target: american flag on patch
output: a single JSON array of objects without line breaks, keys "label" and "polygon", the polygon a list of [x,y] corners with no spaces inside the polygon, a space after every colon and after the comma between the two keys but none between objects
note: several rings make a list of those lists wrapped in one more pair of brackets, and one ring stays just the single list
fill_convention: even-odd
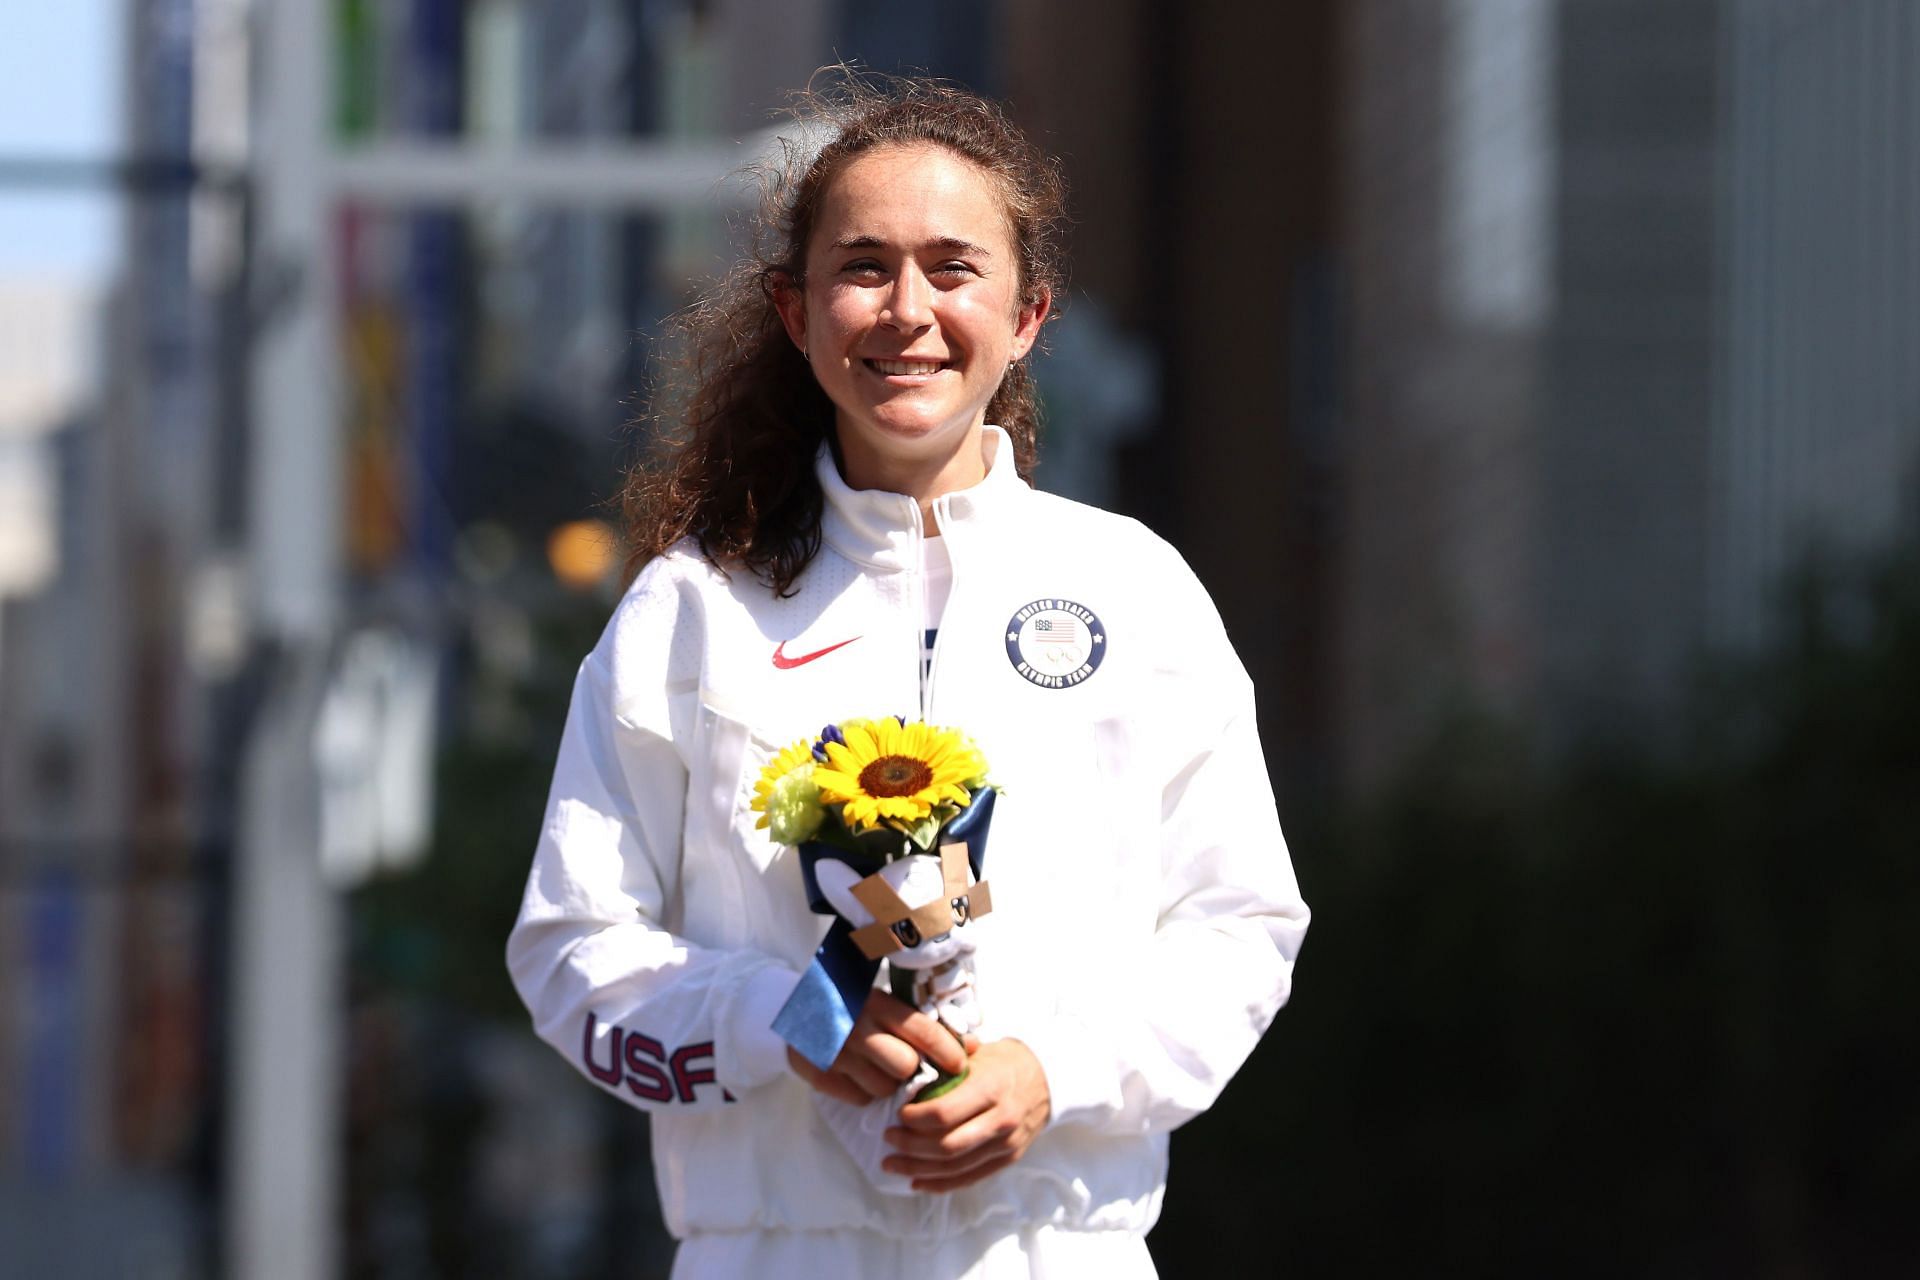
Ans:
[{"label": "american flag on patch", "polygon": [[1044,616],[1034,620],[1032,625],[1034,631],[1039,637],[1063,643],[1074,644],[1080,643],[1080,624],[1070,617]]}]

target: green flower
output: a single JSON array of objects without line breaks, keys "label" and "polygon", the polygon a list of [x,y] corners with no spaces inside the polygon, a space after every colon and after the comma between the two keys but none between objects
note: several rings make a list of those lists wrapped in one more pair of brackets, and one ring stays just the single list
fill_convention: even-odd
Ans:
[{"label": "green flower", "polygon": [[804,740],[783,750],[765,768],[755,784],[755,796],[749,807],[761,815],[755,826],[768,829],[773,842],[785,845],[796,845],[812,838],[819,830],[826,815],[818,787],[813,780],[814,767],[809,742]]},{"label": "green flower", "polygon": [[766,812],[770,834],[775,842],[785,845],[796,845],[812,838],[819,830],[826,816],[819,789],[812,779],[810,769],[787,774],[772,786],[767,801]]}]

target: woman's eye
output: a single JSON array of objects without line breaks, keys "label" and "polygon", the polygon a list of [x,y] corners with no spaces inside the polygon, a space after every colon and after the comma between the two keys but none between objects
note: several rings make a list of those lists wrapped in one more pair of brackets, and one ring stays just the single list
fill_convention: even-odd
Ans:
[{"label": "woman's eye", "polygon": [[844,273],[864,278],[876,277],[884,274],[882,267],[877,262],[863,260],[849,263],[842,269]]}]

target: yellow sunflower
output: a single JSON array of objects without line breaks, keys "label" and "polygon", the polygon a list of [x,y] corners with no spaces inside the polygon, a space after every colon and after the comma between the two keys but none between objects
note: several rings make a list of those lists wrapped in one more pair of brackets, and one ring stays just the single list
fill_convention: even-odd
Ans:
[{"label": "yellow sunflower", "polygon": [[812,739],[802,739],[779,752],[763,769],[755,784],[755,793],[749,808],[761,815],[755,824],[757,829],[772,828],[772,838],[780,844],[796,844],[813,837],[825,816],[818,789],[812,778],[816,763],[811,753]]},{"label": "yellow sunflower", "polygon": [[957,732],[918,722],[903,725],[893,718],[842,726],[846,743],[826,742],[827,763],[816,767],[811,777],[825,803],[842,805],[843,822],[854,832],[876,829],[885,822],[903,829],[924,820],[940,805],[967,806],[971,797],[963,784],[986,773],[980,754]]}]

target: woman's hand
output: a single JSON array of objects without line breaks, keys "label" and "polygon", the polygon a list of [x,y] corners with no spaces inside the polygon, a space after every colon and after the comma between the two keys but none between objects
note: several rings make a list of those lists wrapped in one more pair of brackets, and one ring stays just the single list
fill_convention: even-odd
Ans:
[{"label": "woman's hand", "polygon": [[855,1105],[862,1105],[882,1097],[889,1097],[916,1072],[923,1057],[948,1074],[956,1074],[969,1064],[963,1045],[942,1024],[878,989],[869,994],[862,1012],[831,1070],[823,1072],[791,1048],[787,1050],[790,1067],[817,1091]]},{"label": "woman's hand", "polygon": [[886,1130],[885,1139],[899,1151],[882,1164],[888,1171],[912,1177],[915,1191],[947,1192],[976,1183],[1019,1160],[1050,1119],[1050,1093],[1044,1072],[1031,1050],[1018,1040],[1006,1039],[979,1045],[968,1061],[968,1079],[941,1098],[901,1108],[900,1125]]}]

